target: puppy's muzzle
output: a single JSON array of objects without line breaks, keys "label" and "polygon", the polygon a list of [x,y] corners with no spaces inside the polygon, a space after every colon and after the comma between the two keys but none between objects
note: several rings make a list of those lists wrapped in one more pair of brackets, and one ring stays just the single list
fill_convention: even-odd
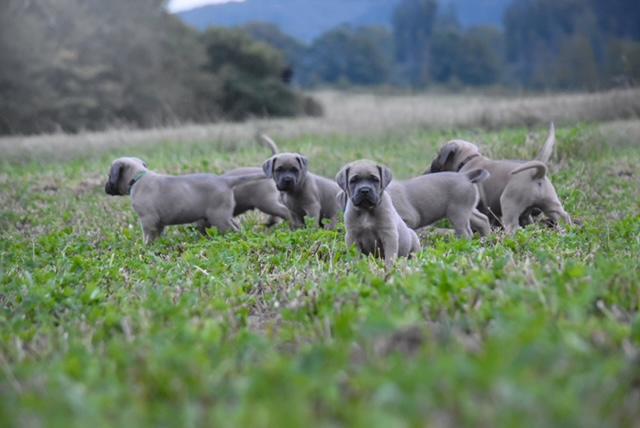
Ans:
[{"label": "puppy's muzzle", "polygon": [[293,189],[293,188],[295,184],[295,179],[291,176],[284,176],[279,179],[276,187],[281,191],[285,191]]},{"label": "puppy's muzzle", "polygon": [[112,195],[116,196],[118,195],[116,187],[112,185],[111,180],[108,180],[106,184],[105,185],[105,193],[109,194],[107,195]]},{"label": "puppy's muzzle", "polygon": [[353,204],[357,207],[362,208],[371,208],[377,206],[379,199],[378,195],[373,188],[369,187],[359,187],[353,195],[352,200]]}]

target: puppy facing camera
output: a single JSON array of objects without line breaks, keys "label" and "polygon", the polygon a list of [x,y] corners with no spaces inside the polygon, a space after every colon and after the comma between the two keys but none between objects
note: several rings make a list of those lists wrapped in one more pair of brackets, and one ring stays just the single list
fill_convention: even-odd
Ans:
[{"label": "puppy facing camera", "polygon": [[281,153],[273,156],[263,163],[263,170],[266,176],[272,178],[277,188],[281,193],[282,202],[289,209],[293,228],[301,228],[305,226],[305,217],[311,217],[321,228],[325,219],[330,221],[328,228],[335,228],[340,210],[336,196],[340,189],[334,181],[314,174],[308,171],[308,159],[303,155],[296,153]]},{"label": "puppy facing camera", "polygon": [[336,197],[336,201],[345,203],[345,214],[346,242],[349,247],[354,245],[365,255],[371,254],[383,258],[387,267],[391,267],[398,257],[407,257],[420,250],[420,244],[416,233],[408,227],[397,212],[386,190],[392,179],[392,174],[389,168],[368,160],[360,160],[351,163],[342,168],[336,177],[336,181],[342,190]]}]

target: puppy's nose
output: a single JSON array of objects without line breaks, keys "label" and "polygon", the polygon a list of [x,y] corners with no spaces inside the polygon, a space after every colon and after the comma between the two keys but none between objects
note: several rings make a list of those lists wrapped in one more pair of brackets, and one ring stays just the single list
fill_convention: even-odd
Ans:
[{"label": "puppy's nose", "polygon": [[288,184],[293,182],[293,178],[291,177],[284,177],[282,180],[283,182]]},{"label": "puppy's nose", "polygon": [[367,194],[371,192],[371,189],[369,188],[363,188],[359,190],[362,191],[360,192]]}]

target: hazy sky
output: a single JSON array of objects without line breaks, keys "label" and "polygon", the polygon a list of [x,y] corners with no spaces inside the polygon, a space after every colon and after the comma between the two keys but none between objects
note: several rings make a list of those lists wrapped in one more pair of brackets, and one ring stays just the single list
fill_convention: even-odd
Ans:
[{"label": "hazy sky", "polygon": [[170,0],[169,3],[168,8],[170,12],[177,12],[209,4],[218,3],[225,3],[231,1],[244,1],[242,0]]}]

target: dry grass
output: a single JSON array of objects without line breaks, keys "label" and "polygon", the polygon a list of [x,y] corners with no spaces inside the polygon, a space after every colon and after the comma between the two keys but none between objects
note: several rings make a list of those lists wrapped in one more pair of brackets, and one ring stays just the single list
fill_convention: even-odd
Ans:
[{"label": "dry grass", "polygon": [[[221,123],[206,125],[186,125],[178,127],[143,130],[116,129],[103,132],[74,135],[61,134],[25,137],[0,138],[0,153],[6,161],[24,161],[36,157],[64,158],[133,145],[137,146],[167,141],[178,142],[216,141],[232,145],[251,140],[256,131],[265,129],[279,139],[295,138],[307,135],[372,135],[405,129],[426,128],[446,129],[475,127],[493,129],[511,126],[531,126],[554,121],[560,124],[593,121],[608,121],[640,118],[640,89],[629,89],[590,94],[563,94],[522,97],[506,97],[475,95],[382,95],[323,92],[314,94],[325,105],[326,115],[321,118],[254,120],[241,123]],[[632,126],[635,135],[640,135],[637,123]]]}]

